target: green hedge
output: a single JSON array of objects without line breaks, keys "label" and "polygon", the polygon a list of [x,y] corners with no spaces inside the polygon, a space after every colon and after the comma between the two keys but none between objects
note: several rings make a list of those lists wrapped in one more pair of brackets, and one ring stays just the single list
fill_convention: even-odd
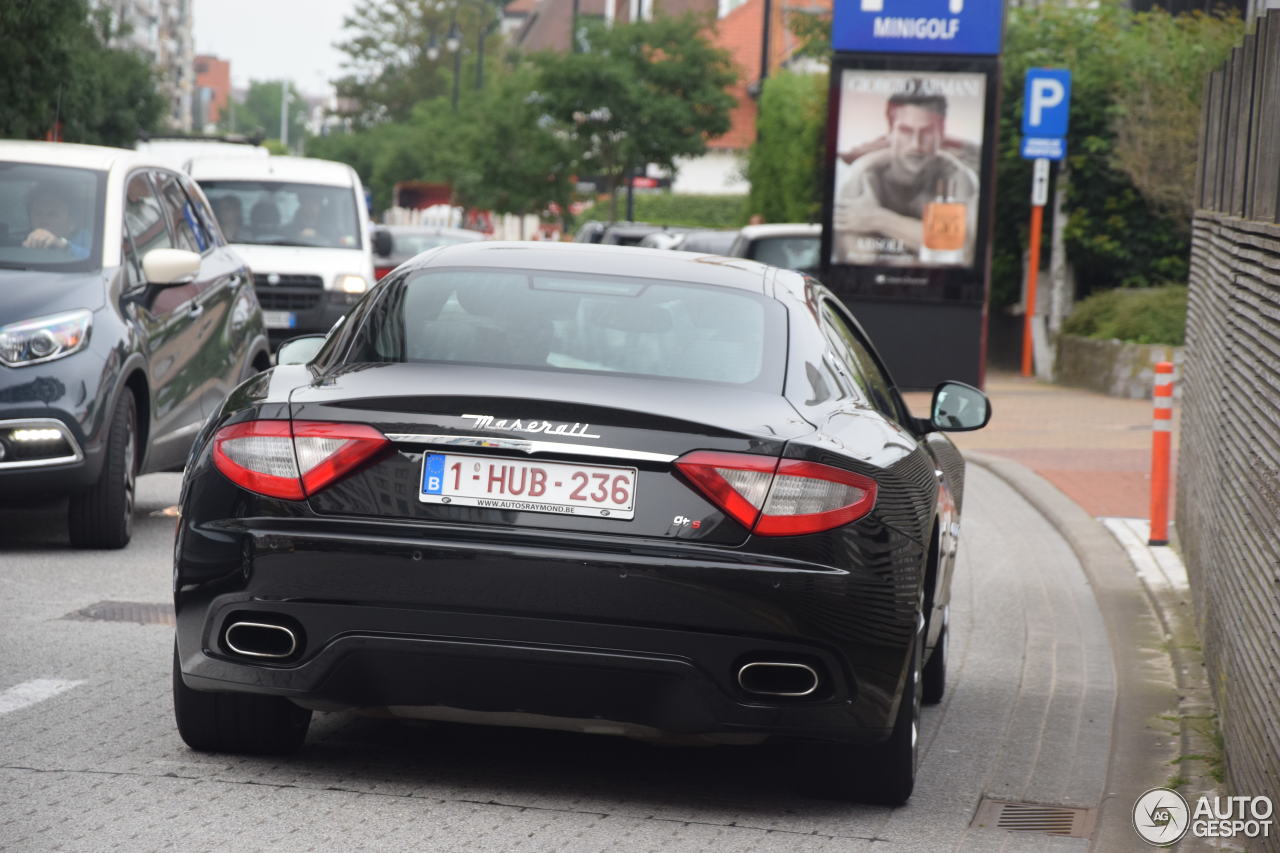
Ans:
[{"label": "green hedge", "polygon": [[1068,334],[1097,339],[1119,339],[1130,343],[1180,345],[1184,344],[1188,288],[1179,284],[1159,287],[1135,289],[1125,288],[1099,292],[1080,302],[1064,323],[1063,331]]},{"label": "green hedge", "polygon": [[[737,228],[745,225],[749,215],[745,195],[677,195],[670,193],[637,193],[634,197],[634,217],[636,221],[684,227],[720,229]],[[579,215],[576,220],[597,219],[608,221],[608,203],[600,203]],[[621,215],[625,208],[625,192],[620,194],[619,210]]]}]

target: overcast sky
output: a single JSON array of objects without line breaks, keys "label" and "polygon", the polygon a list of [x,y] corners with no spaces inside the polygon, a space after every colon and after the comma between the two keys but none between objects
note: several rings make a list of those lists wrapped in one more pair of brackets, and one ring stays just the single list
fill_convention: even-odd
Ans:
[{"label": "overcast sky", "polygon": [[340,63],[346,57],[331,45],[342,37],[342,20],[360,0],[195,0],[193,8],[195,50],[197,54],[211,54],[230,61],[233,87],[247,87],[250,79],[277,80],[284,78],[292,79],[302,92],[309,95],[321,95],[330,92],[329,80],[341,75]]}]

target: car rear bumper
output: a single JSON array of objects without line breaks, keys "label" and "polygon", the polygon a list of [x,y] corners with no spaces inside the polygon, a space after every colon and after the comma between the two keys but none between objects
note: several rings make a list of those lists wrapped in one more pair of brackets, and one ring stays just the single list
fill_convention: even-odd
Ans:
[{"label": "car rear bumper", "polygon": [[[680,735],[758,735],[841,741],[875,741],[887,735],[896,707],[909,646],[867,626],[860,637],[856,604],[846,601],[855,572],[779,563],[701,559],[549,547],[498,547],[487,543],[342,534],[341,524],[326,520],[327,534],[298,533],[286,523],[184,530],[179,545],[177,608],[178,645],[184,681],[194,689],[278,694],[313,707],[433,707],[619,723]],[[818,688],[804,697],[777,697],[748,692],[738,682],[742,665],[759,661],[802,663],[818,674]],[[226,639],[227,628],[238,622],[284,625],[297,634],[299,649],[284,660],[265,660],[236,653]]]}]

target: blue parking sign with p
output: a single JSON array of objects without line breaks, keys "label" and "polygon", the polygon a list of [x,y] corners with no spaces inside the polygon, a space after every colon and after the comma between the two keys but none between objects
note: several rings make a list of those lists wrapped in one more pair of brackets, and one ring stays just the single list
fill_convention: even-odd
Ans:
[{"label": "blue parking sign with p", "polygon": [[1044,138],[1065,137],[1068,131],[1071,82],[1071,71],[1064,69],[1033,68],[1028,71],[1025,86],[1022,131],[1024,136]]}]

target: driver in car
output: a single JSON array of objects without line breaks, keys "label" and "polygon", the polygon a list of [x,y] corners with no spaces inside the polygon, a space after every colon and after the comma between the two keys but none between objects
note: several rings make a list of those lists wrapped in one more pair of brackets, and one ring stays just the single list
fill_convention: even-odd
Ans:
[{"label": "driver in car", "polygon": [[21,245],[26,248],[68,251],[73,258],[80,259],[88,257],[90,240],[87,230],[76,228],[72,212],[72,204],[67,189],[55,184],[45,183],[32,187],[27,200],[28,216],[31,229]]}]

